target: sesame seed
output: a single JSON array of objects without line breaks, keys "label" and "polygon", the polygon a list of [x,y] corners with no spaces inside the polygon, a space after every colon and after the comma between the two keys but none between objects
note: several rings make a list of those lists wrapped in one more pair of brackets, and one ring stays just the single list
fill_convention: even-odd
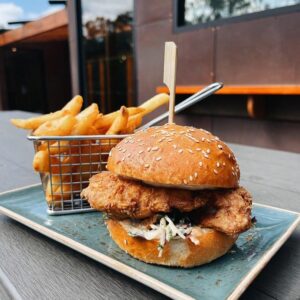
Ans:
[{"label": "sesame seed", "polygon": [[128,243],[126,239],[124,239],[124,244],[127,245]]},{"label": "sesame seed", "polygon": [[190,182],[191,181],[193,180],[193,176],[191,174],[189,177]]},{"label": "sesame seed", "polygon": [[177,145],[173,145],[173,148],[176,149],[177,149]]},{"label": "sesame seed", "polygon": [[112,151],[110,151],[109,154],[110,158],[112,154]]},{"label": "sesame seed", "polygon": [[199,163],[200,168],[201,167],[203,166],[203,162],[201,160]]},{"label": "sesame seed", "polygon": [[125,160],[125,157],[124,157],[120,160],[123,161]]},{"label": "sesame seed", "polygon": [[142,140],[141,139],[137,139],[137,142],[141,142]]},{"label": "sesame seed", "polygon": [[131,153],[128,153],[127,156],[128,158],[131,157]]},{"label": "sesame seed", "polygon": [[161,157],[157,157],[156,160],[157,161],[161,160]]},{"label": "sesame seed", "polygon": [[140,150],[138,153],[140,154],[144,152],[144,150]]},{"label": "sesame seed", "polygon": [[188,149],[189,153],[193,154],[194,152],[190,149]]},{"label": "sesame seed", "polygon": [[159,147],[155,146],[156,147],[152,147],[152,151],[156,151],[159,150]]},{"label": "sesame seed", "polygon": [[210,149],[208,149],[205,151],[209,154],[210,153]]},{"label": "sesame seed", "polygon": [[218,161],[216,165],[218,167],[220,167],[220,163]]},{"label": "sesame seed", "polygon": [[187,184],[187,180],[183,179],[185,180],[183,180],[184,184]]},{"label": "sesame seed", "polygon": [[201,148],[196,148],[197,151],[201,151]]},{"label": "sesame seed", "polygon": [[168,137],[167,142],[170,142],[174,140],[170,138],[169,138]]},{"label": "sesame seed", "polygon": [[232,172],[232,175],[235,176],[236,176],[235,172]]},{"label": "sesame seed", "polygon": [[212,142],[208,139],[205,140],[209,143]]},{"label": "sesame seed", "polygon": [[184,150],[180,149],[179,148],[178,153],[182,153],[183,151]]},{"label": "sesame seed", "polygon": [[193,141],[197,143],[199,143],[199,140],[198,140],[192,136],[188,134],[185,136],[187,137]]},{"label": "sesame seed", "polygon": [[219,144],[218,143],[218,148],[221,149],[223,149],[223,146]]},{"label": "sesame seed", "polygon": [[227,163],[223,162],[223,166],[227,165],[225,164]]},{"label": "sesame seed", "polygon": [[198,173],[196,171],[194,174],[195,179],[196,178],[198,177]]},{"label": "sesame seed", "polygon": [[129,141],[130,140],[125,140],[126,145]]},{"label": "sesame seed", "polygon": [[215,169],[213,170],[215,174],[218,174],[218,171]]},{"label": "sesame seed", "polygon": [[149,164],[145,164],[144,166],[145,168],[149,168],[151,166]]},{"label": "sesame seed", "polygon": [[201,141],[204,142],[205,140],[204,136],[203,138],[202,136]]},{"label": "sesame seed", "polygon": [[215,139],[218,140],[219,140],[219,137],[215,136]]},{"label": "sesame seed", "polygon": [[130,140],[129,143],[133,144],[134,142],[134,140]]},{"label": "sesame seed", "polygon": [[161,142],[165,140],[165,137],[164,137],[159,140],[157,141],[160,142]]},{"label": "sesame seed", "polygon": [[232,171],[234,171],[234,167],[233,166],[231,167]]},{"label": "sesame seed", "polygon": [[147,150],[149,153],[151,151],[151,147],[148,147]]},{"label": "sesame seed", "polygon": [[231,159],[231,154],[230,155],[229,153],[228,158]]},{"label": "sesame seed", "polygon": [[124,153],[128,150],[125,149],[123,149],[122,152]]},{"label": "sesame seed", "polygon": [[186,132],[184,131],[179,131],[180,134],[184,134]]},{"label": "sesame seed", "polygon": [[208,159],[210,157],[206,154],[204,154],[204,157]]}]

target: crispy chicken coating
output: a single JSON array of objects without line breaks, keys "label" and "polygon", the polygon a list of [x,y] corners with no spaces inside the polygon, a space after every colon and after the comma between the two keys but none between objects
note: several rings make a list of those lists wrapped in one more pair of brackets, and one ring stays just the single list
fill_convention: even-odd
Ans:
[{"label": "crispy chicken coating", "polygon": [[87,199],[91,206],[99,211],[103,211],[116,218],[121,219],[129,218],[142,219],[149,217],[157,213],[167,213],[174,209],[176,209],[182,212],[189,212],[198,208],[205,206],[207,199],[203,198],[194,197],[193,192],[187,190],[171,189],[155,187],[149,186],[137,181],[121,178],[114,174],[109,172],[106,172],[95,175],[90,179],[90,183],[88,187],[82,191],[81,196]]},{"label": "crispy chicken coating", "polygon": [[204,210],[199,210],[198,221],[204,227],[212,228],[219,231],[229,234],[237,234],[247,230],[251,227],[251,216],[252,198],[248,191],[242,187],[238,187],[240,188],[230,190],[214,191],[210,192],[210,200]]},{"label": "crispy chicken coating", "polygon": [[169,213],[176,210],[186,214],[190,213],[192,218],[200,225],[218,230],[228,234],[236,234],[247,230],[251,225],[251,213],[252,199],[250,194],[243,188],[220,190],[205,190],[193,191],[150,186],[138,181],[121,178],[114,174],[109,172],[104,172],[91,177],[89,186],[81,192],[81,196],[87,199],[92,207],[100,211],[106,212],[110,217],[120,219],[132,218],[135,219],[143,219],[151,217],[158,213]]}]

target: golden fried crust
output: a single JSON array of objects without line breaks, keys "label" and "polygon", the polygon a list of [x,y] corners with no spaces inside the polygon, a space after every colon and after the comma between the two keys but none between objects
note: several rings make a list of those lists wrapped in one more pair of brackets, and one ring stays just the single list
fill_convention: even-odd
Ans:
[{"label": "golden fried crust", "polygon": [[168,213],[175,209],[185,213],[192,212],[191,215],[195,223],[208,228],[212,228],[227,234],[235,234],[245,231],[251,227],[251,213],[252,199],[250,194],[242,187],[236,189],[207,191],[193,191],[153,187],[149,186],[137,181],[120,178],[116,175],[109,172],[104,172],[91,177],[89,186],[83,190],[81,196],[87,199],[92,207],[98,210],[108,213],[112,218],[121,219],[129,218],[138,219],[143,219],[153,216],[158,213]]},{"label": "golden fried crust", "polygon": [[200,224],[205,227],[212,228],[230,234],[240,233],[250,228],[251,224],[251,216],[252,198],[248,191],[241,187],[234,190],[224,191],[220,192],[216,191],[212,194],[213,198],[212,204],[205,213],[202,213],[203,217],[200,218]]},{"label": "golden fried crust", "polygon": [[92,207],[98,210],[106,212],[116,218],[122,219],[127,218],[132,218],[141,219],[149,217],[158,212],[167,213],[176,208],[182,212],[189,212],[195,209],[202,207],[206,204],[207,199],[193,196],[193,192],[187,190],[183,190],[160,188],[149,186],[137,181],[122,179],[115,175],[109,172],[105,172],[93,176],[88,187],[82,191],[81,196],[87,199]]}]

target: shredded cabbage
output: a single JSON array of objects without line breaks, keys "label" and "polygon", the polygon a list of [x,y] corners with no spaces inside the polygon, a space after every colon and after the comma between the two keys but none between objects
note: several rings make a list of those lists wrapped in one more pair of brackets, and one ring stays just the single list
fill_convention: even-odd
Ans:
[{"label": "shredded cabbage", "polygon": [[189,238],[195,245],[199,245],[199,240],[193,236],[192,231],[193,229],[191,224],[186,224],[185,220],[180,220],[176,225],[169,216],[165,215],[160,218],[159,224],[151,224],[150,227],[152,229],[142,229],[127,225],[129,235],[135,237],[141,237],[147,240],[152,240],[157,239],[159,240],[158,251],[158,256],[161,257],[163,253],[163,251],[165,244],[173,239],[177,239],[181,238],[184,239]]}]

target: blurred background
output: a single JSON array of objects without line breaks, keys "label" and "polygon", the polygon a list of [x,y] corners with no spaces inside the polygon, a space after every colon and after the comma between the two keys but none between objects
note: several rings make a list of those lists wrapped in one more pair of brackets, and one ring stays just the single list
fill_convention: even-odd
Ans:
[{"label": "blurred background", "polygon": [[96,102],[104,114],[117,109],[122,105],[131,106],[143,102],[158,92],[168,92],[162,83],[163,73],[163,56],[164,42],[171,40],[178,45],[178,59],[176,101],[179,102],[211,82],[222,81],[225,87],[217,94],[179,115],[176,119],[178,123],[202,127],[221,137],[225,141],[289,151],[300,152],[300,0],[108,0],[70,0],[66,1],[28,0],[0,0],[0,110],[18,110],[43,113],[60,109],[74,94],[83,94],[86,104]]}]

